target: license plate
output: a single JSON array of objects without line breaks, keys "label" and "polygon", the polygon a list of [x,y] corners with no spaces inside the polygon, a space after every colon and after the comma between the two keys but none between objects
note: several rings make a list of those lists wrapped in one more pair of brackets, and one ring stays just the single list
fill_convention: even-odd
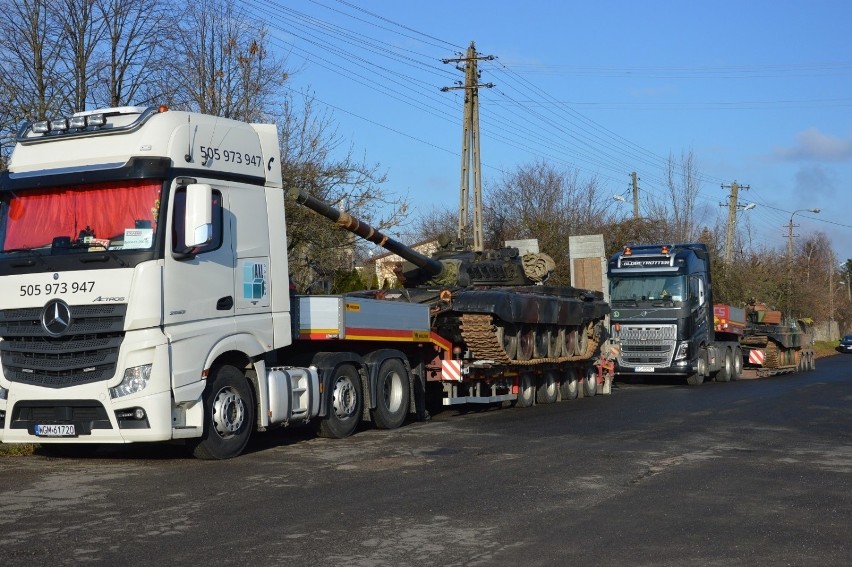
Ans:
[{"label": "license plate", "polygon": [[635,367],[635,372],[649,373],[653,373],[654,371],[654,367],[648,366],[637,366],[639,367]]},{"label": "license plate", "polygon": [[42,437],[76,437],[75,424],[35,424],[35,435]]}]

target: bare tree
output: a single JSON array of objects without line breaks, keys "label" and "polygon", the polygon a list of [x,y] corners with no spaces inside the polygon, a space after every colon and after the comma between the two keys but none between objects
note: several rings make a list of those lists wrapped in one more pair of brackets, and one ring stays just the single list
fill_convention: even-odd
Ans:
[{"label": "bare tree", "polygon": [[85,110],[89,101],[89,89],[98,73],[97,48],[104,34],[104,21],[95,0],[63,0],[57,3],[56,20],[61,29],[63,43],[58,54],[63,63],[63,87],[65,102],[64,114]]},{"label": "bare tree", "polygon": [[[284,105],[281,123],[282,169],[285,188],[295,187],[307,190],[310,194],[352,214],[375,228],[385,231],[399,226],[405,220],[408,209],[407,203],[403,197],[389,197],[381,187],[386,180],[378,165],[355,160],[351,149],[338,159],[339,147],[342,143],[336,131],[330,114],[318,112],[310,95],[299,98],[289,97]],[[373,246],[295,203],[287,203],[288,229],[288,249],[292,275],[301,289],[306,289],[311,282],[318,279],[330,279],[340,270],[348,271],[366,255],[369,248]]]},{"label": "bare tree", "polygon": [[164,68],[176,28],[163,0],[138,0],[131,2],[120,0],[96,0],[97,7],[103,22],[103,35],[99,51],[100,57],[96,84],[92,86],[92,99],[95,107],[114,107],[132,104],[150,104],[167,101],[163,93],[167,84],[160,70]]},{"label": "bare tree", "polygon": [[4,16],[0,20],[0,82],[4,96],[0,104],[0,123],[3,127],[0,137],[0,152],[7,157],[14,142],[15,126],[23,119],[43,119],[60,112],[67,94],[63,89],[64,82],[61,67],[61,30],[57,24],[54,3],[47,0],[0,0],[0,8]]},{"label": "bare tree", "polygon": [[666,181],[667,197],[664,201],[654,200],[649,201],[648,216],[665,221],[665,225],[668,229],[667,240],[675,242],[688,242],[696,240],[700,233],[699,222],[697,216],[697,199],[700,189],[700,182],[693,152],[689,150],[681,155],[679,160],[670,155],[666,167]]},{"label": "bare tree", "polygon": [[283,60],[269,52],[267,31],[261,22],[252,19],[235,8],[235,4],[226,0],[200,0],[187,4],[175,45],[174,63],[168,83],[174,88],[169,94],[169,104],[210,114],[247,121],[260,121],[276,114],[277,105],[283,98],[279,93],[288,77]]}]

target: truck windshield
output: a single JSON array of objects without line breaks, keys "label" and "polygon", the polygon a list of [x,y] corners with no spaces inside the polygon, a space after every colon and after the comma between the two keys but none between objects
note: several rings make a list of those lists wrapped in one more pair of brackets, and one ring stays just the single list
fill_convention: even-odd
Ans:
[{"label": "truck windshield", "polygon": [[672,275],[646,276],[637,277],[610,277],[610,297],[613,302],[620,301],[651,301],[670,300],[676,303],[681,302],[687,299],[686,294],[685,275]]},{"label": "truck windshield", "polygon": [[0,242],[3,253],[41,249],[49,253],[70,253],[94,250],[145,250],[153,246],[160,206],[161,180],[123,180],[101,183],[36,189],[5,193],[0,202]]}]

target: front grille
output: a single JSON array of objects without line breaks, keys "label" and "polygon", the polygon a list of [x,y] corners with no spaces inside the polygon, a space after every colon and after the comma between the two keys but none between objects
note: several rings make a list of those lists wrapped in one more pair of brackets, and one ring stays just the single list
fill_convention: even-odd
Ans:
[{"label": "front grille", "polygon": [[621,351],[618,362],[620,366],[647,366],[665,368],[671,366],[676,344],[676,325],[622,325],[620,331],[614,333],[615,338],[620,340]]},{"label": "front grille", "polygon": [[64,336],[56,338],[49,336],[41,325],[42,308],[30,308],[0,311],[0,359],[5,377],[10,381],[53,388],[59,388],[95,382],[111,378],[115,373],[120,346],[124,337],[123,328],[127,304],[109,304],[107,305],[71,306],[71,325]]}]

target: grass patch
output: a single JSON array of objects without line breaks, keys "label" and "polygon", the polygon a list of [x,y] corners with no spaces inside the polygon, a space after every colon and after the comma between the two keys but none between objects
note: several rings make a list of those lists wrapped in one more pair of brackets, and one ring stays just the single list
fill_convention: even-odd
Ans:
[{"label": "grass patch", "polygon": [[815,341],[813,348],[817,356],[826,356],[836,354],[838,354],[839,341]]},{"label": "grass patch", "polygon": [[0,443],[0,457],[11,456],[27,456],[33,454],[38,445],[34,444],[6,444]]}]

